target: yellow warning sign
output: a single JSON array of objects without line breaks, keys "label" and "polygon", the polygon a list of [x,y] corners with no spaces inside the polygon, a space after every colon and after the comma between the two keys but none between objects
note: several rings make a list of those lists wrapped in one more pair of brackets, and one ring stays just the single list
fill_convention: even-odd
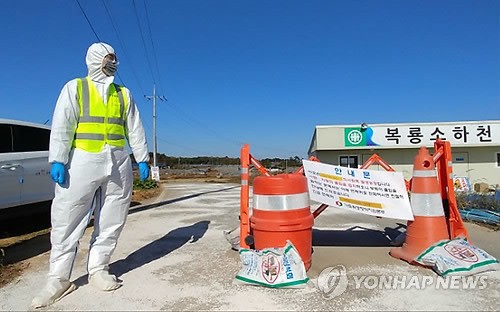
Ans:
[{"label": "yellow warning sign", "polygon": [[351,204],[363,206],[373,208],[380,209],[384,209],[382,204],[381,203],[358,200],[350,198],[339,196],[339,200],[343,202],[351,203]]},{"label": "yellow warning sign", "polygon": [[337,176],[329,174],[323,173],[319,173],[319,176],[324,178],[334,180],[341,181],[344,179],[340,176]]}]

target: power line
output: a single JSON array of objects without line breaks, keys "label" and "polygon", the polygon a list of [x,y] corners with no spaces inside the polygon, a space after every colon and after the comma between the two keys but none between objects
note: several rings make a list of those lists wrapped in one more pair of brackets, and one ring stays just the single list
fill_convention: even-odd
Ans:
[{"label": "power line", "polygon": [[94,34],[98,40],[100,43],[101,41],[98,35],[88,17],[80,3],[79,0],[76,0],[76,1],[82,12],[90,27]]},{"label": "power line", "polygon": [[[201,134],[207,135],[212,134],[211,137],[215,137],[216,139],[225,141],[239,148],[249,142],[244,142],[225,136],[221,135],[205,124],[195,119],[190,116],[185,112],[177,105],[169,101],[170,103],[169,107],[171,107],[179,112],[178,116],[182,117],[187,123],[194,125],[204,130]],[[297,152],[284,148],[280,147],[279,144],[275,145],[267,145],[261,142],[256,142],[251,144],[253,146],[257,146],[265,149],[274,150],[278,150],[288,154],[294,154]]]},{"label": "power line", "polygon": [[[84,10],[79,1],[80,0],[76,0],[77,3],[80,9],[88,23],[90,27],[98,41],[98,42],[102,42],[98,35]],[[117,71],[116,73],[122,85],[125,85],[121,77]]]},{"label": "power line", "polygon": [[101,0],[112,25],[112,26],[117,37],[120,45],[125,56],[125,58],[129,60],[130,67],[133,74],[138,83],[139,88],[144,96],[145,93],[144,90],[141,85],[140,80],[132,64],[131,59],[126,52],[123,42],[120,35],[113,18],[107,5],[105,0]]},{"label": "power line", "polygon": [[[179,106],[173,104],[171,106],[183,114],[187,121],[205,130],[203,133],[207,134],[207,131],[213,134],[219,138],[237,145],[239,146],[243,145],[243,142],[237,141],[227,137],[222,136],[215,132],[209,127],[194,119],[188,114],[181,110]],[[156,84],[155,76],[151,66],[150,60],[148,56],[147,49],[136,6],[135,0],[133,0],[134,7],[134,11],[139,28],[144,49],[145,49],[148,66],[154,83]],[[144,1],[144,7],[146,12],[148,27],[154,58],[159,80],[160,80],[160,72],[156,55],[152,33],[149,21],[149,16],[147,12],[147,8]],[[124,52],[127,57],[124,46],[111,14],[104,0],[102,0],[104,6],[120,44]],[[79,7],[91,29],[98,41],[102,42],[98,35],[85,11],[78,0],[76,0]],[[138,81],[140,81],[137,77],[136,73],[132,66],[131,67],[133,73]],[[117,75],[123,85],[125,85],[122,80],[118,72]],[[139,82],[139,86],[143,94],[146,95]]]},{"label": "power line", "polygon": [[155,48],[153,38],[150,24],[150,20],[148,12],[146,5],[146,1],[144,0],[143,1],[144,8],[146,15],[146,19],[149,32],[150,39],[153,52],[154,62],[155,60],[156,69],[158,74],[158,78],[160,89],[162,94],[166,94],[165,93],[162,86],[163,86],[161,80],[161,76],[158,64],[156,49]]},{"label": "power line", "polygon": [[147,61],[149,70],[150,70],[154,84],[156,84],[155,78],[150,62],[149,58],[148,53],[145,42],[141,25],[138,14],[135,0],[133,0],[134,11],[138,25],[140,32],[141,37],[146,56]]},{"label": "power line", "polygon": [[183,114],[187,121],[190,122],[203,129],[206,135],[207,131],[213,134],[220,139],[222,139],[233,144],[240,146],[245,143],[220,135],[211,128],[204,124],[199,121],[198,121],[191,117],[186,113],[177,105],[171,102],[170,103],[170,107],[172,107]]},{"label": "power line", "polygon": [[169,145],[178,147],[182,149],[192,151],[197,153],[200,155],[202,155],[207,152],[205,151],[203,151],[193,148],[182,145],[177,144],[170,141],[168,141],[159,137],[158,136],[158,140],[169,144]]}]

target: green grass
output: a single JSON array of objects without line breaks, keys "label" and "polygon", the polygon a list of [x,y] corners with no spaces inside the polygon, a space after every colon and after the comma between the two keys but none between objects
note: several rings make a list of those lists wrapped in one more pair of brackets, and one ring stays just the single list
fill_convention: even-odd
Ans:
[{"label": "green grass", "polygon": [[133,189],[136,190],[146,190],[158,188],[158,183],[154,180],[149,179],[144,181],[142,181],[139,179],[134,179],[133,185]]}]

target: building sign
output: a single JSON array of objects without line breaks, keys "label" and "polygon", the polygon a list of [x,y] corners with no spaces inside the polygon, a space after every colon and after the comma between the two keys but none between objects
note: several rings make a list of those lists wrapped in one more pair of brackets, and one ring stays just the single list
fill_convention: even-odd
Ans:
[{"label": "building sign", "polygon": [[303,160],[304,172],[307,179],[310,199],[330,206],[348,210],[373,216],[383,217],[404,220],[414,220],[405,183],[404,177],[401,172],[394,172],[349,168],[311,161]]},{"label": "building sign", "polygon": [[406,147],[413,146],[417,147],[424,146],[433,146],[437,138],[447,141],[453,146],[468,145],[496,145],[500,144],[500,124],[495,123],[489,124],[476,124],[458,123],[456,124],[445,124],[425,125],[421,126],[415,125],[376,126],[365,129],[358,128],[344,128],[344,146],[346,147],[385,146]]}]

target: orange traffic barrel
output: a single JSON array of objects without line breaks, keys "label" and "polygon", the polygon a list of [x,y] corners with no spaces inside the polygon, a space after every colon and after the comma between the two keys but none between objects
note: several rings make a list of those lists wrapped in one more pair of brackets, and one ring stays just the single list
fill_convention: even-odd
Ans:
[{"label": "orange traffic barrel", "polygon": [[250,227],[252,232],[255,250],[261,250],[267,248],[280,248],[285,246],[287,239],[291,241],[297,250],[304,263],[306,271],[310,268],[311,264],[312,246],[312,230],[314,222],[314,218],[310,210],[308,189],[306,177],[300,174],[279,174],[272,176],[260,176],[255,178],[253,182],[253,203],[252,215],[250,219]]},{"label": "orange traffic barrel", "polygon": [[441,240],[450,239],[440,192],[440,187],[433,158],[425,147],[421,147],[416,156],[414,162],[413,176],[412,179],[410,201],[415,221],[408,221],[405,240],[402,246],[391,249],[390,254],[392,256],[406,261],[411,264],[417,256],[432,245]]}]

